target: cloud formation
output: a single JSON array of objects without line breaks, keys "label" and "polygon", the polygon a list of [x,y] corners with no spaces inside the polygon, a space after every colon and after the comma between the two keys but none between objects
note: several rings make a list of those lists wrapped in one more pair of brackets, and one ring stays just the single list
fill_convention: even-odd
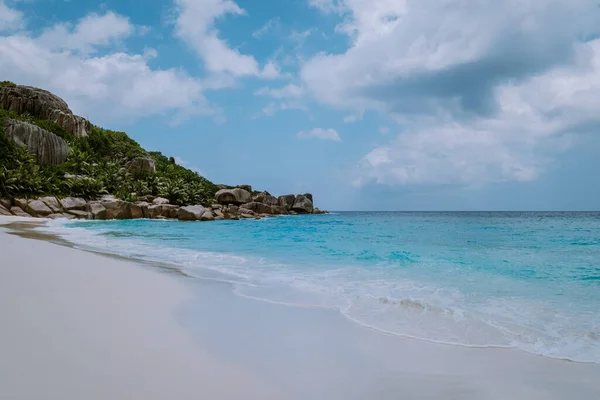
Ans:
[{"label": "cloud formation", "polygon": [[66,99],[75,112],[96,120],[105,120],[109,118],[134,118],[167,112],[175,113],[173,118],[178,119],[197,114],[211,114],[215,111],[208,105],[202,94],[202,86],[199,80],[178,69],[154,69],[147,64],[157,53],[151,49],[142,54],[132,54],[117,52],[94,56],[98,46],[104,46],[115,40],[125,39],[136,31],[126,18],[108,11],[105,15],[90,14],[73,25],[59,24],[48,29],[38,36],[30,36],[25,32],[0,37],[0,73],[2,77],[19,83],[42,87],[51,90]]},{"label": "cloud formation", "polygon": [[344,53],[316,55],[302,66],[301,77],[310,94],[320,102],[359,113],[372,109],[385,114],[403,126],[402,133],[390,142],[371,151],[359,163],[357,184],[373,181],[389,184],[458,183],[466,184],[505,181],[527,181],[535,179],[542,173],[554,153],[568,144],[568,134],[600,120],[587,111],[600,91],[594,84],[598,44],[584,39],[595,37],[600,27],[600,12],[596,3],[589,0],[512,0],[501,2],[486,0],[475,2],[464,0],[310,0],[310,4],[325,12],[338,14],[341,18],[336,30],[348,36],[351,45]]},{"label": "cloud formation", "polygon": [[8,30],[17,29],[22,27],[23,21],[23,14],[19,11],[8,7],[3,0],[0,0],[0,32]]},{"label": "cloud formation", "polygon": [[252,55],[242,54],[237,49],[231,48],[225,40],[219,37],[219,31],[214,27],[215,20],[230,14],[241,16],[246,13],[233,0],[175,0],[177,16],[175,25],[176,35],[186,42],[202,59],[207,71],[213,73],[227,73],[235,77],[254,76],[270,79],[278,77],[278,70],[273,63],[268,63],[262,70],[257,61]]},{"label": "cloud formation", "polygon": [[301,139],[314,139],[336,141],[340,141],[341,139],[337,131],[332,129],[315,128],[309,131],[304,131],[298,132],[297,137]]}]

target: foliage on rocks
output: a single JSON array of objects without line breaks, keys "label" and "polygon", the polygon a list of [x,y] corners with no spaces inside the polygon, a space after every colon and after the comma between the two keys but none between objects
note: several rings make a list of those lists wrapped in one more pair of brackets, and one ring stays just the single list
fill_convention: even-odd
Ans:
[{"label": "foliage on rocks", "polygon": [[[130,201],[141,196],[159,196],[167,198],[173,204],[181,205],[198,204],[209,205],[217,190],[216,185],[194,172],[176,164],[159,152],[148,153],[134,140],[128,137],[126,133],[113,131],[94,126],[87,137],[77,137],[67,134],[63,128],[55,122],[46,120],[38,120],[28,115],[20,115],[0,108],[0,197],[22,197],[31,198],[47,195],[63,197],[68,196],[83,197],[88,199],[111,193],[121,199]],[[15,145],[4,135],[4,121],[8,118],[24,121],[38,126],[61,137],[68,143],[70,151],[66,162],[60,165],[38,165],[33,157],[25,149]],[[151,157],[156,164],[156,174],[132,174],[128,172],[126,166],[129,161],[141,157]],[[0,82],[0,85],[9,85],[11,82]]]}]

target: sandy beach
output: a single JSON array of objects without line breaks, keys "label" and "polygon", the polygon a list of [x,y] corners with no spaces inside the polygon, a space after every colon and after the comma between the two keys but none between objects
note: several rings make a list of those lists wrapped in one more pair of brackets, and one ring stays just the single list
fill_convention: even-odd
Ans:
[{"label": "sandy beach", "polygon": [[482,349],[442,345],[390,335],[354,324],[333,310],[286,307],[236,296],[226,284],[187,279],[149,266],[84,251],[38,239],[24,238],[8,233],[14,218],[2,218],[0,222],[0,309],[0,399],[374,399],[451,399],[496,400],[595,399],[600,395],[600,364],[577,363],[537,356],[513,349]]},{"label": "sandy beach", "polygon": [[183,286],[174,279],[129,263],[37,240],[20,238],[1,230],[0,235],[0,316],[2,323],[0,336],[0,399],[180,399],[203,398],[219,399],[260,398],[284,398],[272,385],[262,382],[249,371],[210,356],[194,343],[189,334],[178,325],[173,316],[174,311],[190,297]]}]

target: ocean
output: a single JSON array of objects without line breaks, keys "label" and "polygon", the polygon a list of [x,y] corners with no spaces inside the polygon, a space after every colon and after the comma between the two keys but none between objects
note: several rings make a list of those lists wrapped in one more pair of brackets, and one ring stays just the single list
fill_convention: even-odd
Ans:
[{"label": "ocean", "polygon": [[195,278],[229,283],[233,292],[240,296],[293,307],[332,308],[355,323],[391,334],[456,346],[517,348],[530,353],[573,361],[600,363],[600,213],[468,212],[421,213],[411,212],[341,212],[327,215],[270,218],[258,220],[200,222],[183,222],[163,220],[89,221],[52,221],[43,229],[58,235],[80,247],[167,265]]}]

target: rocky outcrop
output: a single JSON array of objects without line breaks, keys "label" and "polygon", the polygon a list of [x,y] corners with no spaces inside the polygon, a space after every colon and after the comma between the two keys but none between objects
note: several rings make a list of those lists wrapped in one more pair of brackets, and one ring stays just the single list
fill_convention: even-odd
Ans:
[{"label": "rocky outcrop", "polygon": [[310,214],[312,213],[314,208],[313,203],[306,195],[298,195],[295,200],[292,210],[300,214]]},{"label": "rocky outcrop", "polygon": [[0,216],[11,216],[12,214],[8,209],[3,206],[5,205],[0,204]]},{"label": "rocky outcrop", "polygon": [[70,197],[59,200],[61,205],[64,210],[85,210],[87,203],[84,199],[80,198],[77,198]]},{"label": "rocky outcrop", "polygon": [[58,200],[54,197],[45,197],[38,199],[41,201],[52,210],[53,213],[59,213],[63,210]]},{"label": "rocky outcrop", "polygon": [[154,160],[150,158],[136,158],[132,160],[127,164],[127,169],[129,173],[136,174],[144,173],[145,174],[152,174],[156,173],[156,168]]},{"label": "rocky outcrop", "polygon": [[29,215],[36,217],[44,217],[53,214],[53,210],[48,207],[45,203],[40,200],[32,200],[28,202],[26,210]]},{"label": "rocky outcrop", "polygon": [[85,211],[77,210],[71,210],[66,213],[77,219],[91,219],[91,214]]},{"label": "rocky outcrop", "polygon": [[262,192],[258,194],[257,194],[252,197],[253,201],[265,204],[272,206],[274,205],[278,205],[278,199],[267,192]]},{"label": "rocky outcrop", "polygon": [[168,204],[170,203],[168,199],[160,197],[156,197],[152,202],[153,204],[158,205]]},{"label": "rocky outcrop", "polygon": [[94,220],[103,220],[107,219],[107,211],[105,207],[101,203],[97,202],[92,202],[94,203],[88,203],[86,209],[91,215]]},{"label": "rocky outcrop", "polygon": [[106,219],[131,219],[131,211],[129,207],[131,203],[123,201],[118,199],[109,198],[105,198],[101,200],[102,207],[103,205],[106,210]]},{"label": "rocky outcrop", "polygon": [[11,119],[6,119],[4,125],[4,134],[13,142],[19,146],[25,147],[29,152],[40,164],[51,165],[57,165],[66,161],[69,153],[69,148],[66,142],[62,138],[35,125],[24,122]]},{"label": "rocky outcrop", "polygon": [[31,217],[31,215],[30,215],[17,206],[13,206],[10,210],[13,215],[20,217]]},{"label": "rocky outcrop", "polygon": [[[238,204],[214,204],[209,207],[198,205],[182,207],[176,205],[168,204],[168,200],[149,196],[143,196],[135,203],[122,200],[110,195],[89,202],[84,199],[71,197],[60,199],[53,197],[45,197],[37,199],[0,199],[0,215],[12,215],[56,219],[60,218],[105,220],[118,219],[136,219],[140,218],[159,219],[178,219],[184,221],[202,221],[252,219],[259,219],[277,215],[319,214],[328,212],[313,208],[312,201],[305,195],[296,195],[281,196],[278,200],[267,192],[254,194],[254,201]],[[229,195],[238,197],[242,190],[243,200],[252,197],[250,193],[240,188],[227,189],[234,192]],[[291,199],[295,199],[292,206],[288,204]],[[150,204],[149,199],[160,204]],[[288,207],[294,207],[289,211]]]},{"label": "rocky outcrop", "polygon": [[178,219],[184,221],[191,221],[200,220],[207,211],[203,206],[198,205],[196,206],[190,206],[179,208]]},{"label": "rocky outcrop", "polygon": [[14,112],[20,115],[28,114],[38,119],[54,121],[64,128],[67,133],[79,137],[86,137],[92,131],[92,125],[87,119],[74,115],[68,106],[66,102],[57,96],[47,91],[33,87],[17,85],[13,87],[9,86],[0,86],[0,108]]},{"label": "rocky outcrop", "polygon": [[287,209],[288,211],[291,210],[294,204],[296,197],[295,195],[291,194],[287,195],[279,196],[278,201],[279,206],[281,206]]},{"label": "rocky outcrop", "polygon": [[247,213],[247,210],[260,214],[272,214],[272,209],[270,205],[257,202],[251,202],[249,203],[243,204],[240,208],[240,213]]},{"label": "rocky outcrop", "polygon": [[220,190],[215,194],[215,198],[218,203],[226,205],[231,204],[238,205],[252,202],[252,196],[250,192],[240,188],[235,188],[233,189],[224,189]]},{"label": "rocky outcrop", "polygon": [[244,190],[250,193],[252,193],[253,192],[252,187],[251,185],[237,185],[236,188],[239,188]]},{"label": "rocky outcrop", "polygon": [[272,207],[271,205],[272,214],[277,215],[287,215],[288,213],[288,212],[287,208],[277,205],[273,205]]}]

